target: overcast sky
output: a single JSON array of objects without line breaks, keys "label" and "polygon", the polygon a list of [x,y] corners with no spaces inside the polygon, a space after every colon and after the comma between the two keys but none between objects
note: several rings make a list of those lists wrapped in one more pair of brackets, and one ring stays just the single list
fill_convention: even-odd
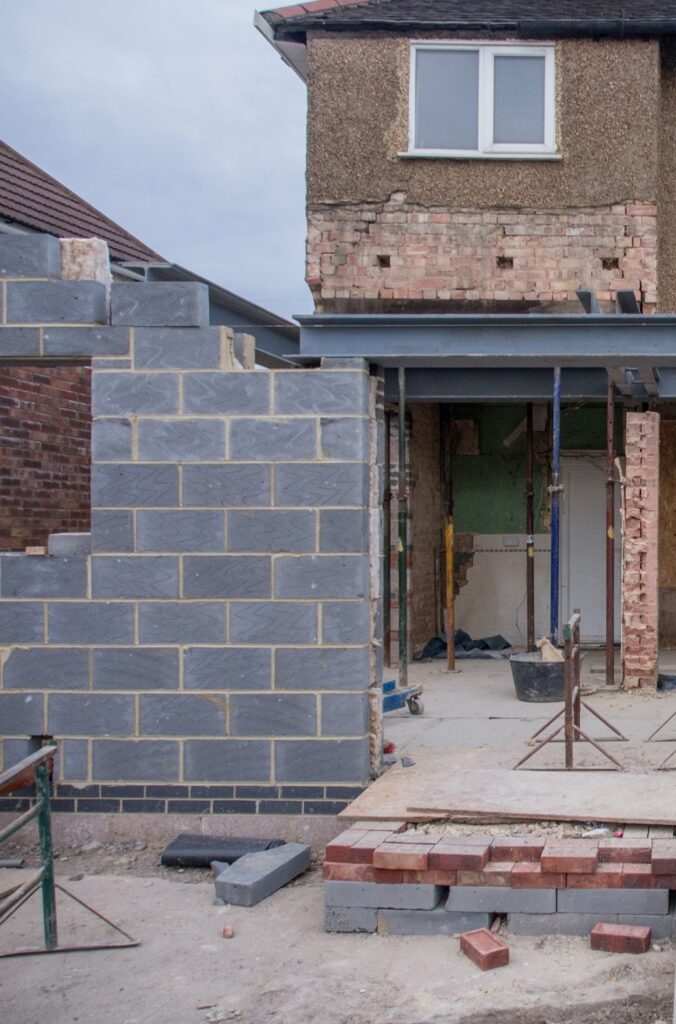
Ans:
[{"label": "overcast sky", "polygon": [[305,86],[253,27],[253,9],[280,6],[283,1],[219,0],[29,0],[3,4],[3,50],[0,62],[0,134],[4,140],[164,256],[284,316],[311,310],[311,299],[304,281],[304,186]]}]

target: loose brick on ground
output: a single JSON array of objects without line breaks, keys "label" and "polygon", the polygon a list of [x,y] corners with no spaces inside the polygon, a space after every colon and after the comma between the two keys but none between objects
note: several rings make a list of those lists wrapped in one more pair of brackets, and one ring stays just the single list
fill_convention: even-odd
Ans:
[{"label": "loose brick on ground", "polygon": [[253,906],[299,875],[309,867],[311,849],[309,845],[296,843],[288,843],[278,847],[247,854],[237,860],[217,877],[215,883],[216,896],[226,902],[241,906]]},{"label": "loose brick on ground", "polygon": [[555,873],[543,871],[540,863],[522,862],[514,865],[511,877],[511,883],[514,888],[531,888],[554,889],[565,888],[567,876],[562,872]]},{"label": "loose brick on ground", "polygon": [[547,840],[540,861],[543,872],[558,872],[587,874],[595,871],[598,860],[598,841],[589,839],[574,839],[570,840]]},{"label": "loose brick on ground", "polygon": [[507,965],[509,961],[509,946],[487,929],[483,928],[477,930],[463,933],[460,937],[460,950],[482,970],[488,970]]},{"label": "loose brick on ground", "polygon": [[598,857],[599,863],[620,863],[650,864],[652,853],[652,841],[648,839],[615,838],[600,840],[598,848]]},{"label": "loose brick on ground", "polygon": [[591,949],[617,953],[646,953],[650,947],[651,941],[651,928],[645,927],[604,923],[598,923],[592,930],[590,934]]},{"label": "loose brick on ground", "polygon": [[490,852],[491,860],[502,862],[539,862],[545,844],[545,839],[540,837],[520,836],[506,836],[493,838]]}]

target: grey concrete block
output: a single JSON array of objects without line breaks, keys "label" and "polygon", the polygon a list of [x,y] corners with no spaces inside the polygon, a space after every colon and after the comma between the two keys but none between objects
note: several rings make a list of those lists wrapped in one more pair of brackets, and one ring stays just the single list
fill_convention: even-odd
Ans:
[{"label": "grey concrete block", "polygon": [[226,372],[222,371],[213,373],[188,373],[184,374],[183,389],[184,412],[209,415],[252,415],[269,413],[270,401],[270,373],[266,371],[252,371]]},{"label": "grey concrete block", "polygon": [[369,367],[368,361],[360,357],[348,356],[326,356],[321,358],[321,365],[322,369],[342,369],[363,370],[368,371]]},{"label": "grey concrete block", "polygon": [[385,909],[378,912],[377,931],[383,935],[453,935],[482,928],[490,928],[493,918],[491,913],[447,912],[441,907],[434,910],[399,910]]},{"label": "grey concrete block", "polygon": [[310,865],[311,849],[309,845],[297,843],[288,843],[268,850],[246,854],[227,867],[215,880],[215,896],[227,903],[242,906],[253,906],[272,894],[308,869]]},{"label": "grey concrete block", "polygon": [[106,324],[108,316],[105,286],[97,281],[33,281],[10,282],[7,286],[7,323],[67,323]]},{"label": "grey concrete block", "polygon": [[0,693],[0,721],[3,735],[41,735],[45,732],[44,727],[44,695],[34,693],[16,693],[6,694]]},{"label": "grey concrete block", "polygon": [[136,370],[127,372],[98,372],[93,376],[92,409],[94,416],[109,416],[163,414],[178,414],[178,375],[169,373],[147,373]]},{"label": "grey concrete block", "polygon": [[39,342],[39,333],[37,329],[31,328],[0,327],[0,356],[38,356],[40,351]]},{"label": "grey concrete block", "polygon": [[6,738],[1,741],[3,764],[5,770],[16,765],[31,754],[35,752],[36,745],[32,738],[26,737],[20,738]]},{"label": "grey concrete block", "polygon": [[232,510],[228,514],[228,550],[233,551],[259,551],[280,553],[287,552],[310,552],[316,549],[316,517],[313,511],[307,510],[279,511],[275,510],[267,511]]},{"label": "grey concrete block", "polygon": [[157,326],[201,327],[209,325],[209,302],[207,285],[196,282],[145,282],[137,284],[113,284],[111,288],[111,323],[148,327]]},{"label": "grey concrete block", "polygon": [[118,462],[132,459],[132,429],[131,420],[124,418],[105,418],[95,420],[92,425],[92,457],[95,462],[113,461]]},{"label": "grey concrete block", "polygon": [[266,556],[228,555],[200,555],[184,557],[183,592],[186,597],[262,598],[271,597],[271,559]]},{"label": "grey concrete block", "polygon": [[618,889],[560,889],[558,893],[557,908],[560,913],[590,913],[639,914],[656,915],[669,913],[669,889],[663,889]]},{"label": "grey concrete block", "polygon": [[324,928],[326,932],[337,933],[373,933],[377,930],[378,914],[378,909],[351,907],[325,907]]},{"label": "grey concrete block", "polygon": [[104,555],[92,557],[91,563],[92,577],[92,594],[93,598],[118,597],[141,598],[177,598],[179,594],[179,565],[178,558],[167,556],[126,556]]},{"label": "grey concrete block", "polygon": [[143,782],[174,781],[179,779],[179,745],[176,741],[166,740],[103,740],[92,741],[92,779],[113,782],[130,781]]},{"label": "grey concrete block", "polygon": [[352,417],[350,418],[322,418],[320,422],[320,447],[321,457],[327,459],[338,459],[348,461],[368,461],[369,455],[369,419]]},{"label": "grey concrete block", "polygon": [[59,239],[51,235],[40,233],[30,233],[26,234],[0,234],[0,277],[60,277],[61,269],[61,252]]},{"label": "grey concrete block", "polygon": [[140,700],[140,720],[139,731],[141,735],[160,735],[181,737],[190,736],[224,736],[227,730],[226,699],[196,695],[171,695],[163,694],[158,696],[143,695]]},{"label": "grey concrete block", "polygon": [[133,521],[132,512],[125,510],[92,510],[91,517],[91,552],[129,552],[133,550]]},{"label": "grey concrete block", "polygon": [[599,921],[610,924],[631,924],[647,926],[652,929],[653,938],[667,938],[672,936],[672,915],[645,916],[587,913],[528,914],[509,913],[506,926],[511,934],[540,936],[547,935],[574,935],[586,937]]},{"label": "grey concrete block", "polygon": [[496,886],[452,886],[446,905],[446,911],[463,912],[522,913],[555,914],[557,905],[555,889],[519,889]]},{"label": "grey concrete block", "polygon": [[367,557],[359,555],[308,555],[281,557],[275,560],[274,572],[275,576],[275,589],[274,596],[278,598],[359,598],[368,595],[369,577],[369,565]]},{"label": "grey concrete block", "polygon": [[439,886],[427,884],[400,884],[365,882],[326,881],[324,886],[326,906],[430,911],[437,907],[447,890]]},{"label": "grey concrete block", "polygon": [[336,690],[351,691],[366,690],[371,684],[370,652],[366,646],[362,648],[334,648],[302,650],[291,648],[280,648],[275,653],[275,685],[279,688],[293,690]]},{"label": "grey concrete block", "polygon": [[70,650],[39,647],[37,648],[15,648],[11,650],[5,662],[3,672],[3,685],[5,689],[87,689],[89,680],[88,657],[87,650],[80,648]]},{"label": "grey concrete block", "polygon": [[253,419],[233,419],[230,428],[230,458],[234,460],[249,461],[276,461],[286,459],[314,459],[317,455],[317,420],[312,418],[276,419]]},{"label": "grey concrete block", "polygon": [[134,731],[135,709],[133,696],[76,694],[51,694],[48,701],[47,730],[51,736],[130,736]]},{"label": "grey concrete block", "polygon": [[88,603],[78,602],[50,603],[48,607],[48,642],[56,644],[121,644],[132,643],[134,638],[134,605],[127,603],[97,601]]},{"label": "grey concrete block", "polygon": [[188,689],[209,690],[266,690],[271,688],[271,649],[246,647],[242,648],[209,648],[191,647],[184,652],[184,687]]},{"label": "grey concrete block", "polygon": [[370,777],[369,743],[367,737],[361,740],[278,740],[275,745],[275,778],[281,782],[320,782],[335,783],[348,782],[365,783]]},{"label": "grey concrete block", "polygon": [[[132,370],[132,362],[130,358],[93,357],[91,361],[92,367],[96,370],[110,370],[115,369]],[[128,330],[126,327],[124,330]]]},{"label": "grey concrete block", "polygon": [[269,694],[233,695],[230,699],[230,730],[232,735],[269,737],[282,736],[308,736],[317,734],[317,721],[316,700],[313,695],[295,695],[271,693]]},{"label": "grey concrete block", "polygon": [[84,556],[90,553],[91,547],[91,534],[82,532],[80,533],[58,533],[50,534],[48,538],[47,548],[49,556]]},{"label": "grey concrete block", "polygon": [[368,642],[370,638],[370,607],[367,599],[358,601],[328,602],[323,602],[322,631],[322,639],[324,644],[363,644]]},{"label": "grey concrete block", "polygon": [[278,506],[347,506],[368,504],[368,465],[359,463],[313,464],[309,463],[301,464],[281,464],[276,467],[275,480],[275,501]]},{"label": "grey concrete block", "polygon": [[271,495],[270,480],[270,467],[261,465],[236,465],[194,465],[185,467],[183,473],[183,504],[187,506],[265,506],[270,504]]},{"label": "grey concrete block", "polygon": [[60,774],[63,781],[73,782],[78,781],[84,781],[88,779],[88,754],[89,744],[87,740],[73,739],[62,739],[59,744]]},{"label": "grey concrete block", "polygon": [[97,507],[132,507],[155,506],[175,506],[178,502],[178,465],[160,465],[124,464],[95,465],[92,470],[92,506]]},{"label": "grey concrete block", "polygon": [[178,328],[150,328],[136,328],[134,348],[134,363],[137,368],[158,369],[215,369],[220,366],[221,354],[220,329],[216,327]]},{"label": "grey concrete block", "polygon": [[73,356],[126,356],[129,351],[129,330],[125,327],[114,327],[103,326],[99,327],[47,327],[43,333],[44,356],[64,355]]},{"label": "grey concrete block", "polygon": [[368,511],[364,509],[325,509],[320,512],[320,552],[368,552],[369,537],[368,524]]},{"label": "grey concrete block", "polygon": [[275,377],[275,413],[282,415],[292,415],[301,413],[336,414],[368,414],[368,375],[363,372],[345,372],[335,371],[327,372],[316,369],[297,371],[278,372]]},{"label": "grey concrete block", "polygon": [[198,462],[204,459],[218,460],[225,458],[225,430],[223,421],[206,419],[182,419],[172,420],[143,420],[139,423],[138,434],[138,458],[155,461],[174,462]]},{"label": "grey concrete block", "polygon": [[322,694],[321,701],[321,736],[364,736],[369,730],[368,696],[364,693],[357,694]]},{"label": "grey concrete block", "polygon": [[202,740],[188,739],[184,745],[184,779],[191,782],[268,782],[270,778],[270,745],[269,741],[251,740]]},{"label": "grey concrete block", "polygon": [[95,690],[166,690],[177,689],[179,684],[179,653],[177,649],[132,647],[128,648],[109,648],[93,649],[92,685]]},{"label": "grey concrete block", "polygon": [[175,552],[204,552],[225,551],[225,519],[222,511],[171,511],[140,511],[137,515],[137,550],[142,551]]},{"label": "grey concrete block", "polygon": [[317,605],[313,603],[283,602],[233,602],[230,609],[230,643],[272,644],[279,643],[313,644],[317,642]]},{"label": "grey concrete block", "polygon": [[82,557],[66,557],[32,556],[11,553],[0,556],[0,597],[84,597],[86,593],[86,559]]},{"label": "grey concrete block", "polygon": [[139,607],[139,638],[141,643],[176,643],[180,644],[225,643],[225,605],[221,603],[178,601],[174,602],[142,603]]},{"label": "grey concrete block", "polygon": [[44,605],[40,602],[22,602],[2,601],[0,605],[0,645],[42,643],[45,638],[45,622]]}]

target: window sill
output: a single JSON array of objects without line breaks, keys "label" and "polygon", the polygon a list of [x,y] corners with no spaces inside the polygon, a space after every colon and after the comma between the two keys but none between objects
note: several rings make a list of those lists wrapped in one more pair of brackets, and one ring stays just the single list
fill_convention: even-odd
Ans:
[{"label": "window sill", "polygon": [[400,151],[397,156],[402,159],[424,159],[465,161],[470,160],[547,161],[559,161],[563,159],[562,154],[555,152],[497,152],[493,153],[451,152],[440,150]]}]

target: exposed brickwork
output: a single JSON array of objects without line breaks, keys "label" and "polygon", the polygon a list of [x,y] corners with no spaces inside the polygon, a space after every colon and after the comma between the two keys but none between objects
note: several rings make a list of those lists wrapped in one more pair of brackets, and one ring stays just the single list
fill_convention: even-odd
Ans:
[{"label": "exposed brickwork", "polygon": [[623,642],[623,675],[625,688],[643,687],[655,689],[657,680],[658,636],[658,539],[659,414],[654,412],[632,413],[626,417],[626,479],[623,524],[624,528],[622,610]]},{"label": "exposed brickwork", "polygon": [[597,293],[600,300],[613,299],[617,289],[633,289],[644,301],[644,309],[653,310],[656,300],[656,206],[652,203],[632,202],[600,207],[548,210],[498,208],[485,210],[424,206],[407,202],[405,193],[394,193],[386,203],[364,203],[349,205],[316,205],[308,210],[307,277],[318,310],[331,309],[337,300],[488,301],[575,303],[580,281]]},{"label": "exposed brickwork", "polygon": [[88,365],[34,367],[5,366],[0,369],[0,431],[3,437],[3,454],[0,466],[0,550],[21,550],[28,545],[45,545],[51,532],[81,532],[89,530],[90,510],[91,414],[91,373]]}]

